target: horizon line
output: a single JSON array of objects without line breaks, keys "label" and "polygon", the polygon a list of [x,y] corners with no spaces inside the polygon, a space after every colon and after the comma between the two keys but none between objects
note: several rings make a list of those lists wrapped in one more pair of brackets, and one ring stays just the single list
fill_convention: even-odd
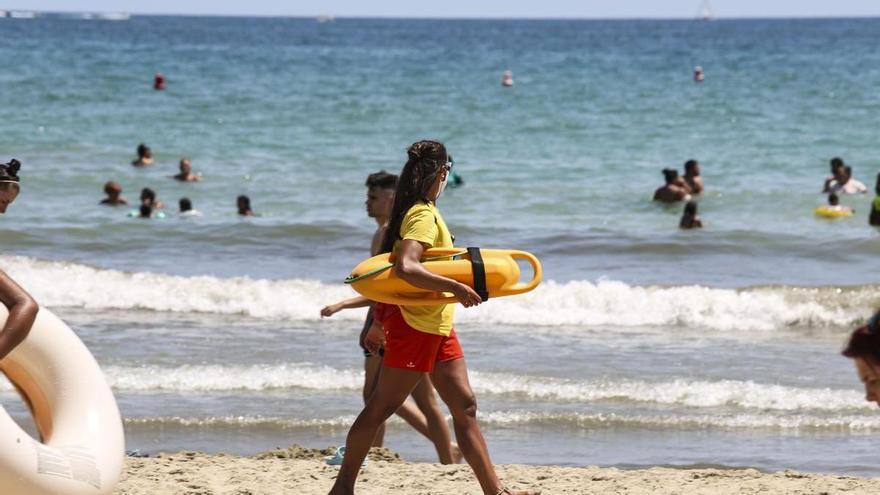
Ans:
[{"label": "horizon line", "polygon": [[195,17],[218,18],[264,18],[313,19],[328,18],[332,20],[450,20],[473,21],[493,20],[500,21],[645,21],[655,20],[711,22],[733,20],[812,20],[875,19],[880,18],[880,13],[872,15],[794,15],[744,16],[715,16],[710,19],[705,19],[699,16],[683,17],[600,17],[523,16],[519,17],[487,16],[438,16],[378,15],[339,15],[327,13],[317,14],[267,14],[203,13],[137,12],[133,11],[117,10],[42,10],[7,8],[0,8],[0,11],[11,12],[29,12],[54,15],[121,13],[141,17]]}]

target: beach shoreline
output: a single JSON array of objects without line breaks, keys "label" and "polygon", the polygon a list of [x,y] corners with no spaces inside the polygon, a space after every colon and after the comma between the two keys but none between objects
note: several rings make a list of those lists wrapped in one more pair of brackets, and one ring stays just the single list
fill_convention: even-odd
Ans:
[{"label": "beach shoreline", "polygon": [[[499,465],[499,475],[512,488],[540,490],[545,494],[669,494],[678,493],[715,495],[749,493],[880,493],[880,478],[870,478],[790,471],[767,473],[752,469],[682,469],[667,467],[636,469],[526,465]],[[309,449],[295,445],[249,457],[191,452],[163,454],[148,458],[127,458],[120,482],[114,493],[118,495],[176,494],[203,495],[256,495],[286,493],[309,494],[327,494],[339,468],[324,464],[322,457],[333,449]],[[358,494],[435,494],[478,495],[479,487],[467,464],[451,465],[407,462],[388,449],[373,449],[357,485]]]}]

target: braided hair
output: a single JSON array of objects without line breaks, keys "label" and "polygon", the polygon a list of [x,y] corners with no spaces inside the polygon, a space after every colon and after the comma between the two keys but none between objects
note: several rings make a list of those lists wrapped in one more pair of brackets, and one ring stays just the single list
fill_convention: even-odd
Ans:
[{"label": "braided hair", "polygon": [[432,200],[426,196],[443,169],[447,158],[447,153],[444,145],[438,141],[422,140],[411,145],[407,150],[407,161],[403,168],[398,180],[393,206],[388,225],[380,252],[385,253],[391,252],[399,236],[399,232],[405,216],[408,210],[420,200],[428,204]]},{"label": "braided hair", "polygon": [[0,181],[7,182],[13,182],[18,183],[19,181],[18,172],[20,168],[21,164],[18,160],[12,159],[11,161],[5,164],[0,164]]}]

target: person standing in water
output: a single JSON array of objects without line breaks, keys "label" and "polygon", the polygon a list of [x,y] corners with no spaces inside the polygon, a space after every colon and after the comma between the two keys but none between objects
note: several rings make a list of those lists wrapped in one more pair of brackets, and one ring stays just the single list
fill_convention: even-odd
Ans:
[{"label": "person standing in water", "polygon": [[[430,380],[426,375],[411,392],[415,405],[407,399],[395,413],[415,429],[434,443],[441,464],[460,463],[461,455],[457,445],[451,443],[451,436],[445,417],[439,407]],[[383,171],[369,175],[365,184],[367,188],[367,199],[365,203],[368,216],[376,221],[377,228],[373,236],[370,251],[372,257],[378,254],[385,236],[394,199],[394,191],[397,186],[398,176]],[[321,310],[321,317],[329,317],[342,310],[370,306],[359,340],[364,354],[364,375],[363,397],[365,404],[375,390],[382,362],[381,351],[373,354],[364,346],[364,338],[373,322],[373,302],[361,296],[326,306]],[[383,447],[385,428],[383,423],[379,428],[372,445],[374,447]]]},{"label": "person standing in water", "polygon": [[114,181],[108,181],[104,187],[104,192],[108,196],[99,203],[101,204],[110,206],[127,205],[128,203],[126,199],[121,195],[122,191],[122,188],[120,184]]},{"label": "person standing in water", "polygon": [[703,226],[702,222],[697,213],[698,205],[696,201],[689,201],[685,206],[682,217],[681,218],[679,227],[682,229],[687,229],[702,228]]},{"label": "person standing in water", "polygon": [[652,200],[667,203],[672,203],[680,201],[686,201],[690,199],[689,189],[679,176],[677,170],[673,169],[663,169],[663,173],[665,181],[665,185],[657,189]]},{"label": "person standing in water", "polygon": [[151,148],[144,144],[145,143],[140,143],[137,148],[137,157],[133,162],[132,160],[132,165],[136,167],[144,167],[152,165],[154,161]]},{"label": "person standing in water", "polygon": [[[374,312],[374,321],[365,339],[365,346],[372,351],[384,346],[383,361],[376,389],[348,432],[343,461],[330,495],[353,495],[358,473],[379,428],[399,408],[425,375],[429,374],[436,389],[449,408],[461,451],[477,478],[485,495],[533,495],[524,491],[512,491],[503,486],[496,473],[476,417],[477,409],[475,395],[470,386],[464,356],[453,327],[455,305],[401,306],[377,303]],[[420,261],[427,248],[453,246],[452,237],[435,203],[445,188],[451,166],[444,145],[436,141],[418,141],[407,149],[407,161],[401,173],[381,252],[397,254],[394,274],[413,286],[432,291],[449,292],[465,307],[474,307],[483,301],[471,287],[451,279],[431,273]]]},{"label": "person standing in water", "polygon": [[697,160],[691,159],[684,163],[684,174],[683,179],[689,188],[692,194],[702,194],[704,187],[702,178],[700,175],[700,165]]},{"label": "person standing in water", "polygon": [[[0,333],[0,361],[4,358],[27,337],[36,318],[39,308],[35,300],[9,276],[4,271],[0,269],[0,301],[8,309],[8,315]],[[20,191],[20,181],[18,174],[20,167],[20,161],[13,159],[8,163],[0,165],[0,214],[5,214],[7,209],[16,199]]]},{"label": "person standing in water", "polygon": [[179,173],[171,177],[176,180],[182,182],[194,182],[201,181],[202,179],[201,175],[192,173],[192,168],[190,159],[186,158],[181,158],[179,165]]},{"label": "person standing in water", "polygon": [[239,216],[253,216],[257,215],[252,210],[249,197],[245,195],[241,195],[237,197],[236,202]]},{"label": "person standing in water", "polygon": [[879,172],[876,179],[875,188],[875,197],[872,202],[872,205],[869,217],[869,224],[873,226],[880,226],[880,174]]}]

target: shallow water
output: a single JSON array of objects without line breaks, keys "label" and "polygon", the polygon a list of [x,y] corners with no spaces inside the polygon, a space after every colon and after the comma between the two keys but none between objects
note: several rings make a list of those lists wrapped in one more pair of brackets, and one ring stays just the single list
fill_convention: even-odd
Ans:
[{"label": "shallow water", "polygon": [[[76,329],[104,367],[126,416],[127,446],[150,452],[188,448],[246,453],[294,442],[316,445],[340,444],[360,404],[361,354],[355,343],[363,311],[317,319],[320,307],[352,293],[339,282],[365,254],[374,224],[363,215],[363,177],[377,169],[400,170],[406,144],[425,136],[445,140],[467,184],[444,195],[440,205],[460,245],[525,248],[541,256],[547,281],[534,293],[458,312],[458,324],[494,457],[500,462],[620,465],[711,464],[878,475],[870,442],[880,427],[880,414],[864,400],[850,362],[838,356],[847,332],[880,303],[874,266],[880,238],[866,223],[871,195],[843,198],[858,214],[833,222],[811,216],[831,156],[840,155],[870,187],[874,164],[878,20],[670,21],[448,21],[264,19],[137,17],[128,22],[0,19],[0,58],[16,69],[0,73],[0,104],[8,117],[0,123],[0,156],[23,160],[24,193],[0,223],[1,266]],[[700,159],[708,189],[699,202],[706,228],[698,232],[678,232],[679,207],[660,207],[648,201],[664,167],[679,167],[688,158]],[[102,183],[120,180],[130,201],[147,185],[173,206],[185,194],[205,217],[143,221],[126,217],[127,209],[98,207]],[[386,442],[410,459],[432,460],[431,446],[396,420]],[[178,184],[169,178],[184,154],[206,178],[199,184]],[[142,170],[127,165],[141,140],[154,147],[158,165]],[[235,196],[249,193],[259,218],[235,217]],[[24,423],[23,410],[7,386],[0,399]],[[515,87],[502,89],[498,78],[505,68],[514,71]],[[155,71],[166,74],[166,92],[149,89]],[[706,83],[693,84],[690,71],[698,63],[706,70]]]}]

